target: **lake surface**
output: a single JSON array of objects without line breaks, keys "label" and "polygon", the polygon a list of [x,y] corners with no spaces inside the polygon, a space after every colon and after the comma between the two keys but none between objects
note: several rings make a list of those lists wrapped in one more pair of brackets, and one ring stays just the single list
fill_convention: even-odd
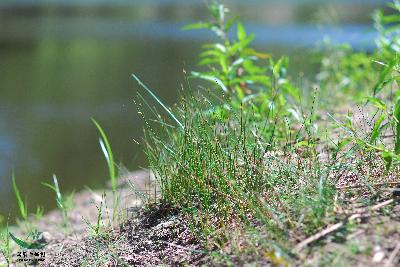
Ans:
[{"label": "lake surface", "polygon": [[[0,3],[0,213],[13,219],[16,214],[16,206],[11,184],[11,173],[14,168],[21,193],[28,199],[31,212],[40,204],[48,211],[56,206],[53,193],[40,182],[50,182],[52,174],[56,173],[63,191],[81,190],[86,186],[97,188],[104,186],[108,172],[98,144],[98,133],[89,118],[96,118],[108,134],[116,159],[132,170],[147,166],[141,147],[133,141],[142,139],[142,123],[132,100],[139,89],[136,83],[130,80],[130,74],[135,73],[156,92],[166,104],[171,105],[176,101],[178,89],[184,78],[181,70],[196,70],[196,58],[202,43],[211,40],[212,36],[204,31],[180,31],[182,25],[208,17],[202,1],[121,1],[115,1],[112,6],[109,1],[2,1]],[[375,34],[368,23],[373,9],[382,5],[383,1],[307,1],[249,1],[246,6],[239,1],[225,1],[231,4],[233,12],[240,15],[248,27],[248,31],[256,34],[256,44],[259,49],[276,55],[289,54],[292,60],[292,74],[296,75],[300,70],[311,73],[314,64],[309,64],[305,51],[328,34],[335,43],[348,42],[360,49],[371,49]]]}]

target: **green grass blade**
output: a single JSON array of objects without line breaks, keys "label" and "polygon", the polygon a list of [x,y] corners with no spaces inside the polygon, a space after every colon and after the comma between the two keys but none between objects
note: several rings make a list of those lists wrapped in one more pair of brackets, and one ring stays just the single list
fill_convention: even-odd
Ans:
[{"label": "green grass blade", "polygon": [[370,142],[371,144],[375,143],[375,142],[379,136],[382,122],[385,120],[386,117],[383,113],[377,120],[375,123],[371,133]]},{"label": "green grass blade", "polygon": [[18,206],[20,211],[21,216],[23,219],[27,219],[27,208],[21,197],[19,190],[16,183],[14,171],[12,173],[12,181],[14,193],[16,197]]},{"label": "green grass blade", "polygon": [[20,246],[20,247],[28,249],[26,248],[29,248],[31,244],[28,243],[20,239],[15,236],[10,232],[9,233],[10,237],[14,240],[14,242]]},{"label": "green grass blade", "polygon": [[144,84],[141,81],[135,74],[133,74],[131,75],[132,79],[137,81],[141,87],[143,87],[152,98],[164,109],[175,122],[179,125],[181,129],[185,129],[183,125],[170,110],[170,109],[166,107],[158,97]]},{"label": "green grass blade", "polygon": [[62,197],[59,187],[57,178],[55,174],[53,174],[53,180],[54,186],[56,190],[55,191],[58,199],[62,199]]},{"label": "green grass blade", "polygon": [[18,244],[21,247],[27,249],[40,249],[44,247],[45,245],[46,244],[34,243],[29,243],[22,240],[13,235],[10,231],[9,233],[10,237],[14,240],[14,242]]},{"label": "green grass blade", "polygon": [[106,159],[108,166],[110,179],[111,179],[112,186],[112,190],[115,191],[116,189],[116,173],[114,159],[111,147],[107,137],[104,131],[100,125],[96,120],[92,118],[92,122],[93,122],[100,133],[101,137],[99,140],[100,145],[103,153]]}]

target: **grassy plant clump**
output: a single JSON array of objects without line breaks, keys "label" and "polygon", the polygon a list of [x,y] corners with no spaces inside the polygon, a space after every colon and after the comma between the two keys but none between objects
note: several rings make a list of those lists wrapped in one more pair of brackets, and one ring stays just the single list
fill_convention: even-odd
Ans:
[{"label": "grassy plant clump", "polygon": [[115,222],[117,218],[118,205],[119,205],[120,198],[118,194],[117,193],[117,185],[118,173],[116,169],[117,166],[114,160],[114,158],[110,143],[105,132],[101,126],[96,120],[92,118],[92,120],[101,136],[99,138],[99,143],[102,151],[107,163],[111,185],[113,201],[112,206],[113,204],[113,221]]},{"label": "grassy plant clump", "polygon": [[[146,97],[138,92],[137,106],[145,121],[144,148],[150,168],[157,181],[154,197],[160,189],[160,209],[169,208],[179,211],[198,241],[203,240],[216,265],[241,265],[245,264],[282,266],[306,264],[309,256],[316,257],[319,244],[323,255],[319,260],[311,259],[311,266],[341,262],[341,253],[322,250],[325,243],[345,244],[347,254],[356,254],[362,251],[347,233],[358,224],[378,213],[381,208],[387,209],[382,214],[388,215],[397,191],[383,186],[400,184],[400,37],[400,3],[396,0],[389,6],[394,10],[391,16],[377,10],[374,17],[379,36],[376,50],[369,52],[355,51],[348,45],[329,47],[320,55],[321,67],[316,77],[319,90],[311,99],[300,99],[302,89],[293,84],[287,72],[289,61],[285,56],[275,61],[271,55],[256,51],[251,45],[254,38],[237,19],[228,19],[228,9],[221,4],[210,4],[211,21],[188,25],[185,29],[209,29],[218,36],[218,42],[204,46],[200,58],[200,71],[192,72],[187,81],[187,90],[183,90],[180,101],[172,108],[166,106],[136,75],[132,76],[161,110],[150,104]],[[91,238],[95,243],[94,256],[97,265],[107,261],[109,256],[115,258],[113,247],[125,238],[114,240],[111,220],[106,228],[104,217],[108,216],[107,198],[104,192],[94,223],[85,219]],[[43,244],[37,243],[39,233],[29,221],[27,202],[23,201],[13,173],[12,184],[20,214],[28,233],[34,243],[30,244],[10,233],[8,227],[0,233],[0,252],[9,264],[11,257],[10,237],[16,244],[26,248],[42,248]],[[98,121],[91,119],[100,134],[99,143],[107,164],[113,199],[113,224],[116,220],[119,202],[118,175],[110,143]],[[62,194],[55,174],[52,184],[43,183],[55,192],[57,205],[62,213],[64,226],[68,225],[72,198]],[[176,227],[168,223],[160,223],[155,226],[163,237],[148,242],[155,246],[159,240],[186,250],[186,247],[165,241],[163,227]],[[193,78],[208,81],[209,88],[191,89]],[[326,113],[335,122],[329,124],[318,115]],[[323,98],[323,111],[316,109],[317,98]],[[138,192],[144,202],[150,204],[150,197]],[[41,218],[44,210],[37,208],[36,219]],[[321,126],[326,127],[325,137],[317,128]],[[360,114],[355,115],[346,109],[358,109]],[[345,101],[350,105],[337,107]],[[87,266],[91,259],[87,253]]]},{"label": "grassy plant clump", "polygon": [[206,97],[187,95],[175,114],[183,123],[185,129],[179,130],[162,123],[161,129],[148,128],[146,132],[147,147],[146,152],[152,169],[159,181],[162,194],[162,200],[179,207],[190,214],[200,232],[213,235],[225,230],[229,231],[233,223],[244,226],[260,226],[260,231],[268,234],[268,238],[276,240],[276,244],[288,253],[291,241],[289,237],[294,233],[303,235],[311,233],[329,221],[335,188],[328,180],[330,168],[325,166],[310,154],[304,153],[305,159],[293,149],[275,146],[273,140],[265,138],[263,132],[268,125],[255,121],[249,110],[245,116],[243,111],[232,112],[228,120],[221,120],[213,113],[205,112],[210,106],[210,101]]},{"label": "grassy plant clump", "polygon": [[[317,77],[322,97],[332,98],[326,104],[337,105],[343,95],[350,95],[350,103],[364,103],[372,113],[369,121],[370,131],[360,131],[360,125],[355,123],[349,112],[343,123],[331,115],[339,124],[339,136],[329,137],[329,141],[323,141],[323,136],[314,129],[314,106],[300,107],[299,91],[285,75],[288,61],[284,58],[274,62],[269,55],[260,54],[249,46],[254,36],[246,34],[242,24],[237,22],[237,39],[230,39],[229,31],[236,21],[226,21],[226,9],[221,5],[212,5],[210,9],[214,20],[209,23],[192,24],[188,28],[205,28],[213,31],[220,37],[221,42],[205,46],[200,63],[209,67],[209,71],[195,72],[191,75],[214,83],[206,92],[186,91],[174,109],[167,108],[149,89],[135,77],[150,96],[166,111],[170,118],[166,119],[140,95],[139,107],[141,114],[154,113],[155,119],[144,116],[146,124],[145,136],[146,152],[150,167],[158,180],[161,192],[161,200],[181,209],[188,214],[193,231],[201,238],[210,241],[210,245],[226,251],[251,254],[275,264],[286,264],[295,258],[300,240],[319,232],[343,216],[343,210],[349,195],[343,193],[341,185],[357,185],[364,189],[358,199],[368,204],[384,197],[375,187],[378,181],[388,181],[388,177],[399,177],[395,170],[389,173],[392,164],[398,162],[400,149],[400,97],[397,84],[399,80],[399,60],[395,45],[398,40],[392,33],[394,29],[380,33],[393,41],[379,44],[377,49],[371,53],[356,52],[345,46],[332,48],[335,53],[330,58],[324,57],[321,70]],[[396,19],[397,15],[387,17],[379,14],[381,30]],[[392,6],[396,11],[400,5],[396,0]],[[387,134],[393,138],[389,142],[385,139]],[[303,114],[297,110],[307,110]],[[350,134],[342,139],[344,133]]]},{"label": "grassy plant clump", "polygon": [[59,185],[58,180],[55,174],[53,174],[53,185],[46,183],[42,184],[54,191],[56,195],[56,200],[57,206],[62,213],[63,219],[63,225],[65,228],[68,224],[69,220],[68,215],[70,210],[72,206],[73,193],[68,196],[67,197],[62,195]]}]

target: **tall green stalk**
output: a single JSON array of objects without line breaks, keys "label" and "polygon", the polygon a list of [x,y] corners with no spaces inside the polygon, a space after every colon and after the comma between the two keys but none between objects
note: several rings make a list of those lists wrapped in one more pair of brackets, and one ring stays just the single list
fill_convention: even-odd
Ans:
[{"label": "tall green stalk", "polygon": [[117,187],[117,178],[114,159],[111,147],[108,139],[104,131],[100,125],[96,120],[92,118],[92,121],[95,125],[99,132],[101,136],[99,139],[100,146],[107,163],[109,173],[109,177],[111,181],[112,189],[113,192],[115,192]]}]

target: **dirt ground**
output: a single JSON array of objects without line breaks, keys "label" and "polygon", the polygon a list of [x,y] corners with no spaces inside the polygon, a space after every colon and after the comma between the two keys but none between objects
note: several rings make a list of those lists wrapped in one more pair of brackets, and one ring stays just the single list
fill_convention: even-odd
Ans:
[{"label": "dirt ground", "polygon": [[[37,223],[37,229],[44,233],[43,238],[46,245],[42,250],[45,254],[45,261],[36,263],[37,266],[224,266],[224,262],[215,263],[203,243],[196,239],[191,233],[188,221],[184,214],[169,206],[160,204],[143,207],[146,195],[154,199],[158,193],[154,186],[154,177],[147,171],[137,171],[125,175],[119,181],[118,193],[120,197],[117,211],[113,217],[112,194],[110,189],[103,191],[85,191],[75,195],[73,207],[69,214],[69,224],[64,227],[61,213],[57,210],[49,213]],[[357,214],[367,207],[362,205],[362,194],[356,193],[357,198],[348,198],[348,211],[338,211],[338,222],[345,222],[344,226],[324,236],[302,249],[295,261],[290,263],[282,262],[279,266],[400,266],[400,206],[397,199],[385,206],[370,212],[352,221],[348,220],[350,214]],[[251,256],[231,255],[231,264],[238,266],[274,266],[268,259],[258,258],[253,260]],[[393,194],[387,192],[384,199],[378,198],[375,205],[391,199]],[[357,186],[357,180],[347,184],[339,180],[340,187]],[[101,206],[101,218],[97,217]],[[12,266],[23,266],[20,262]]]},{"label": "dirt ground", "polygon": [[[104,191],[84,191],[74,196],[73,207],[68,216],[69,222],[67,226],[63,225],[63,218],[61,212],[56,210],[49,213],[37,223],[37,229],[41,232],[46,246],[38,251],[45,252],[45,260],[29,264],[40,266],[154,266],[162,265],[173,266],[201,265],[206,254],[201,244],[191,235],[185,216],[177,211],[167,206],[159,204],[144,208],[143,204],[147,201],[146,196],[151,201],[158,194],[154,186],[154,178],[147,170],[128,173],[119,179],[118,190],[118,208],[114,217],[112,204],[113,202],[112,191],[108,189]],[[14,262],[12,266],[23,266],[23,264]],[[101,217],[98,224],[98,215],[101,206]],[[17,230],[13,230],[16,235],[23,236]],[[16,253],[12,256],[15,260]]]},{"label": "dirt ground", "polygon": [[[39,227],[50,233],[51,238],[45,248],[47,260],[39,265],[44,266],[80,266],[84,265],[91,266],[95,265],[120,266],[126,265],[139,266],[166,264],[176,265],[176,263],[183,262],[191,263],[199,258],[199,254],[191,253],[190,248],[196,251],[197,247],[184,223],[184,218],[175,211],[167,209],[167,207],[155,206],[149,212],[142,208],[147,196],[152,200],[157,194],[154,185],[154,178],[147,170],[128,173],[119,179],[118,190],[118,209],[114,218],[113,211],[113,199],[111,190],[103,192],[84,192],[77,195],[74,200],[73,209],[70,214],[70,224],[64,233],[56,229],[63,223],[60,219],[60,214],[56,211],[48,215]],[[98,228],[97,223],[100,205],[102,209],[101,221]]]}]

